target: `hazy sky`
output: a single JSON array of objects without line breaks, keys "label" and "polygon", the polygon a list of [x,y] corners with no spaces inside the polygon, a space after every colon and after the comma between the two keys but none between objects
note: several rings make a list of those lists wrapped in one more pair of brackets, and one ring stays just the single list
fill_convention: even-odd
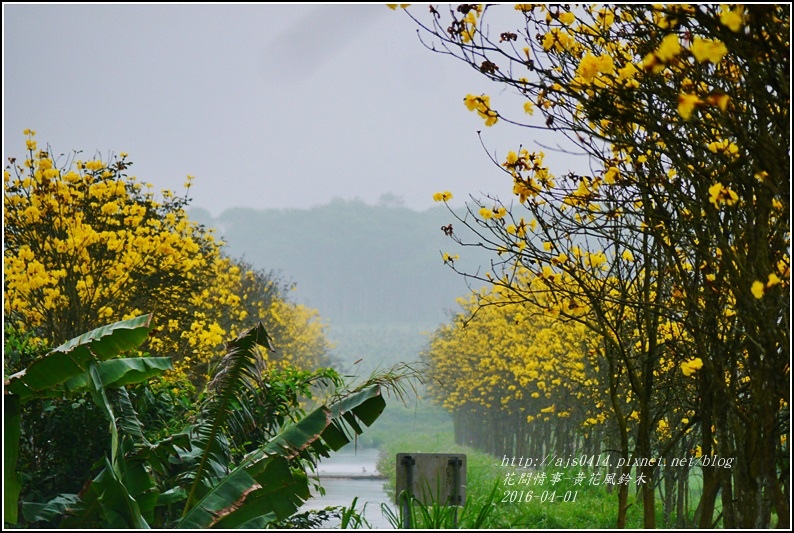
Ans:
[{"label": "hazy sky", "polygon": [[[186,174],[194,174],[193,205],[217,214],[230,207],[279,208],[321,205],[336,197],[375,203],[386,192],[403,198],[407,206],[420,210],[432,205],[432,193],[449,188],[455,196],[454,205],[482,192],[509,197],[510,180],[490,163],[475,132],[482,129],[487,146],[501,158],[520,143],[537,150],[530,132],[502,124],[489,128],[462,104],[465,94],[488,92],[494,99],[511,97],[462,62],[427,51],[418,40],[414,23],[403,13],[378,5],[274,5],[270,4],[120,5],[32,5],[4,3],[3,8],[3,156],[24,157],[24,128],[35,129],[40,147],[50,143],[55,154],[81,149],[85,155],[129,152],[134,175],[160,189],[182,190]],[[410,8],[425,17],[427,7],[417,4]]]}]

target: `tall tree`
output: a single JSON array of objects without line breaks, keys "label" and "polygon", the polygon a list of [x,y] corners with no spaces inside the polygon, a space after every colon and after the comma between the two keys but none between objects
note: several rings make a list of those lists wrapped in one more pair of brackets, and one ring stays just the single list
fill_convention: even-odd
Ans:
[{"label": "tall tree", "polygon": [[[621,291],[617,298],[635,312],[637,329],[644,332],[642,374],[629,379],[642,384],[646,402],[655,403],[653,377],[662,361],[672,359],[696,376],[698,391],[696,411],[703,453],[737,458],[732,470],[703,466],[705,487],[699,510],[699,526],[711,528],[717,490],[721,488],[725,527],[767,527],[774,509],[780,526],[788,526],[789,506],[787,495],[788,452],[790,243],[789,10],[782,5],[611,5],[589,6],[518,4],[511,19],[493,7],[465,4],[443,11],[431,6],[427,21],[410,12],[428,49],[462,60],[496,83],[508,87],[524,102],[515,113],[487,95],[467,95],[463,102],[489,126],[503,122],[526,127],[529,132],[554,132],[571,152],[588,155],[592,170],[588,175],[553,173],[539,162],[539,152],[511,151],[501,164],[512,178],[517,202],[479,203],[468,220],[481,226],[482,244],[514,254],[508,264],[528,264],[571,272],[562,257],[590,242],[585,261],[605,261],[612,272],[628,272],[629,253],[641,265],[636,271],[637,291]],[[687,334],[676,342],[661,341],[658,327],[667,320]],[[525,211],[528,224],[538,226],[527,238],[515,239]],[[641,453],[654,415],[648,412],[645,431],[637,433]],[[531,287],[514,284],[509,276],[506,284],[519,295],[533,292]],[[629,358],[620,358],[616,370],[632,372]],[[653,511],[646,498],[646,526],[654,526]],[[495,212],[514,221],[510,226],[493,222]],[[625,332],[615,331],[620,345],[626,345]],[[611,288],[605,275],[602,294],[608,296]]]},{"label": "tall tree", "polygon": [[4,171],[4,309],[7,324],[52,346],[111,319],[128,318],[152,311],[160,324],[145,348],[174,359],[173,380],[191,379],[196,385],[207,382],[209,367],[220,359],[224,335],[236,335],[243,325],[260,320],[279,335],[279,355],[297,365],[314,369],[327,363],[329,345],[315,311],[294,304],[287,299],[291,285],[272,271],[261,270],[226,255],[223,242],[215,238],[214,232],[188,219],[186,209],[192,176],[188,176],[182,197],[167,190],[157,197],[150,186],[127,174],[133,164],[126,153],[88,160],[78,159],[79,154],[55,156],[51,148],[39,149],[34,132],[26,130],[27,157],[22,161],[12,158]]},{"label": "tall tree", "polygon": [[[278,335],[274,353],[266,354],[274,365],[312,371],[330,363],[325,328],[315,311],[288,300],[290,284],[271,271],[260,270],[225,255],[224,245],[211,231],[191,221],[185,212],[191,178],[182,197],[165,190],[157,197],[150,186],[127,174],[132,165],[127,153],[83,160],[78,153],[57,156],[50,147],[40,150],[33,131],[27,131],[25,159],[9,159],[4,175],[4,370],[6,377],[25,368],[52,347],[107,322],[153,313],[157,326],[144,342],[141,353],[171,358],[173,365],[155,385],[159,408],[169,411],[161,418],[179,417],[173,394],[190,407],[198,390],[207,384],[223,354],[224,339],[244,331],[247,325],[259,322]],[[102,412],[84,391],[23,405],[20,463],[28,479],[23,496],[35,499],[43,489],[76,492],[85,480],[82,476],[101,455]]]}]

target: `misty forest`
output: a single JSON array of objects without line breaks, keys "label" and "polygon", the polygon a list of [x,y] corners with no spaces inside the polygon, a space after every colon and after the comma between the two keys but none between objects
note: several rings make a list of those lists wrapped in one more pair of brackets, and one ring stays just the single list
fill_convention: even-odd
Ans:
[{"label": "misty forest", "polygon": [[[514,146],[482,146],[496,178],[513,185],[510,199],[458,189],[452,174],[446,191],[428,191],[429,209],[415,211],[389,190],[374,204],[345,196],[305,209],[228,209],[217,214],[191,203],[192,175],[179,191],[163,190],[135,176],[134,153],[63,151],[27,128],[4,171],[4,526],[8,528],[357,528],[437,529],[790,528],[790,7],[782,5],[492,5],[416,6],[389,4],[391,17],[409,17],[428,53],[469,66],[493,88],[491,94],[461,94],[460,111],[476,117],[483,128],[513,128]],[[585,160],[587,170],[560,167],[552,152]]]}]

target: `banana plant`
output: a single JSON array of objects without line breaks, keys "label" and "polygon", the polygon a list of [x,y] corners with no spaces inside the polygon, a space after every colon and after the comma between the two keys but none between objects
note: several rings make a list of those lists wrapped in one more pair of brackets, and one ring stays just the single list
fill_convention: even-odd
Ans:
[{"label": "banana plant", "polygon": [[[6,522],[16,524],[18,520],[19,496],[22,487],[16,469],[19,449],[21,405],[31,401],[60,396],[79,389],[89,389],[94,401],[102,408],[109,420],[111,436],[111,461],[118,472],[119,430],[114,412],[108,397],[108,391],[115,389],[123,390],[124,385],[136,383],[158,376],[171,367],[170,358],[142,357],[117,358],[120,354],[138,348],[148,336],[151,329],[151,315],[144,315],[98,328],[66,342],[34,362],[27,368],[9,377],[4,384],[4,480],[6,489],[4,493],[4,513]],[[63,495],[39,509],[34,503],[34,508],[49,516],[58,509],[67,507],[76,501],[75,495]]]},{"label": "banana plant", "polygon": [[369,382],[325,405],[321,406],[297,421],[288,425],[245,457],[227,472],[219,471],[218,450],[224,450],[225,430],[234,419],[232,405],[238,409],[246,403],[242,395],[259,387],[263,361],[259,347],[272,351],[270,339],[261,323],[227,345],[227,351],[209,388],[210,395],[202,407],[200,420],[193,429],[201,451],[197,467],[192,473],[192,482],[187,492],[181,517],[173,526],[179,528],[260,528],[292,516],[310,495],[309,480],[304,469],[295,467],[295,459],[302,456],[310,449],[316,454],[325,456],[347,444],[353,436],[362,432],[360,422],[368,426],[379,417],[386,405],[378,383]]},{"label": "banana plant", "polygon": [[[19,423],[18,408],[21,403],[86,387],[110,420],[111,452],[104,460],[99,474],[91,480],[79,495],[63,494],[44,504],[22,504],[23,513],[27,521],[61,519],[61,525],[71,528],[146,528],[152,526],[173,528],[258,528],[272,525],[293,515],[310,496],[307,459],[328,455],[345,445],[379,417],[386,405],[382,392],[383,387],[401,395],[404,374],[386,372],[371,377],[355,388],[336,393],[329,401],[309,413],[264,433],[266,437],[248,454],[235,461],[229,443],[241,419],[248,418],[256,426],[256,413],[245,408],[263,390],[262,375],[265,360],[260,350],[272,350],[271,340],[261,323],[229,342],[197,416],[179,432],[154,443],[148,441],[124,386],[154,377],[171,366],[156,358],[109,359],[123,351],[138,347],[148,335],[150,316],[106,326],[64,344],[27,369],[11,377],[6,384],[6,399],[13,398],[17,411],[16,423],[6,407],[6,440],[17,438],[17,446],[10,446],[12,452],[18,448]],[[16,521],[17,496],[5,500],[7,522],[12,508]],[[6,453],[6,472],[16,456]],[[12,480],[6,474],[6,491]]]}]

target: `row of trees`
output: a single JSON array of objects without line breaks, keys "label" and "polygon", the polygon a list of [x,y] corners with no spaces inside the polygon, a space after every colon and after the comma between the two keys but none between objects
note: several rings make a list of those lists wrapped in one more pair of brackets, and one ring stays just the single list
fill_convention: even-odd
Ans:
[{"label": "row of trees", "polygon": [[[255,519],[254,524],[285,520],[308,496],[307,479],[287,474],[308,469],[318,457],[338,447],[361,428],[348,410],[356,408],[368,425],[382,410],[379,384],[396,384],[389,376],[376,379],[367,387],[351,390],[329,365],[329,343],[316,311],[289,301],[292,284],[275,274],[228,256],[213,231],[191,221],[186,214],[191,176],[181,197],[164,190],[160,196],[128,173],[132,163],[126,153],[82,160],[80,154],[56,155],[50,147],[39,148],[34,131],[26,130],[26,157],[9,159],[4,175],[4,398],[8,433],[18,439],[6,457],[6,520],[16,524],[17,501],[22,501],[23,523],[79,527],[208,526],[220,524],[220,516],[198,516],[204,497],[222,497],[229,509],[242,508],[248,493],[270,499],[281,507],[266,517],[268,506],[250,506],[239,520]],[[217,488],[229,483],[229,475],[257,480],[242,496]],[[266,484],[249,456],[253,453],[273,468]],[[316,413],[303,412],[318,394],[329,402]],[[290,425],[303,423],[304,438],[282,436]],[[117,321],[117,325],[82,335],[87,331]],[[345,414],[352,426],[338,418]]]},{"label": "row of trees", "polygon": [[[498,409],[537,422],[537,417],[573,419],[583,438],[597,425],[629,465],[634,458],[662,457],[697,446],[702,455],[735,458],[732,469],[702,467],[704,488],[695,520],[700,527],[713,527],[717,495],[721,496],[724,527],[768,527],[775,512],[778,526],[787,527],[789,518],[790,256],[789,10],[781,5],[576,6],[520,4],[515,7],[515,24],[488,15],[497,8],[463,4],[443,12],[431,6],[427,21],[406,10],[419,27],[422,40],[431,50],[460,59],[497,84],[511,88],[522,101],[516,112],[486,95],[468,95],[463,102],[490,126],[503,122],[557,135],[563,151],[586,156],[591,170],[557,173],[546,167],[544,152],[519,146],[494,161],[514,184],[515,199],[473,198],[465,215],[452,217],[478,234],[478,239],[464,241],[450,230],[453,241],[495,251],[490,272],[458,272],[490,284],[491,290],[468,301],[461,322],[438,330],[427,353],[451,409]],[[645,527],[656,526],[654,486],[671,481],[659,479],[660,470],[646,464],[637,471],[651,481],[642,490]],[[569,427],[546,430],[547,446],[559,446]],[[624,524],[628,488],[620,487],[618,527]],[[529,429],[511,438],[522,447]],[[468,332],[482,317],[483,333]],[[444,260],[457,271],[453,255]],[[541,332],[558,340],[543,342]],[[567,325],[550,325],[550,317]]]},{"label": "row of trees", "polygon": [[[635,439],[640,427],[641,400],[629,383],[629,372],[636,371],[605,355],[601,338],[587,325],[585,306],[580,304],[581,320],[560,319],[559,310],[525,302],[517,303],[498,287],[479,291],[462,302],[462,310],[453,321],[439,328],[433,335],[423,358],[429,366],[431,394],[453,415],[456,442],[486,451],[497,457],[520,457],[538,461],[547,460],[547,465],[569,466],[568,459],[603,455],[602,460],[610,456],[611,467],[591,468],[603,478],[606,472],[632,475],[633,466],[641,458],[655,459],[649,466],[654,478],[646,478],[662,497],[664,526],[689,526],[689,474],[702,454],[696,402],[700,359],[662,355],[653,370],[654,385],[659,391],[653,398],[651,427],[648,433],[650,455],[641,455]],[[673,323],[659,327],[669,346],[682,335]],[[642,351],[640,331],[622,333],[635,339],[634,354]],[[621,505],[628,505],[629,488],[621,485]],[[583,471],[600,464],[595,461],[581,467]],[[682,456],[688,458],[683,466],[676,465]],[[627,468],[617,466],[620,459]]]}]

